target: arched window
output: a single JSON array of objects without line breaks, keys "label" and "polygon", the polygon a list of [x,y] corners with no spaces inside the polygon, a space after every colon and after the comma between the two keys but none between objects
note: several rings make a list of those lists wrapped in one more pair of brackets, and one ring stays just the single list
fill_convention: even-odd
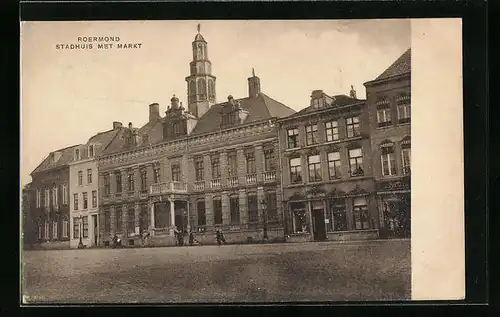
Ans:
[{"label": "arched window", "polygon": [[213,79],[209,79],[208,83],[209,83],[208,89],[209,93],[209,97],[212,98],[216,97],[215,96],[215,85]]},{"label": "arched window", "polygon": [[206,97],[206,81],[202,78],[203,79],[199,79],[197,83],[198,89],[198,94],[199,94],[201,99],[205,99]]},{"label": "arched window", "polygon": [[189,82],[189,88],[188,95],[190,100],[195,100],[196,98],[196,82],[193,80]]}]

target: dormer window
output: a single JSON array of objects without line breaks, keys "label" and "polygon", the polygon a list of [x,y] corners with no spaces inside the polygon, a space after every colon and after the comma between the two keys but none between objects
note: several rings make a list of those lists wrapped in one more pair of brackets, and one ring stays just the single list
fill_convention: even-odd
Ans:
[{"label": "dormer window", "polygon": [[74,159],[77,160],[81,159],[80,158],[80,151],[79,149],[75,149],[74,155]]},{"label": "dormer window", "polygon": [[94,145],[90,145],[88,149],[89,157],[94,157]]}]

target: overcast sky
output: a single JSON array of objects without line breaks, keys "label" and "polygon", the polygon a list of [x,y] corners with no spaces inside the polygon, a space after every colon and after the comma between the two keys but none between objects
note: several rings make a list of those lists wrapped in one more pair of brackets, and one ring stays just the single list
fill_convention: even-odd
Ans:
[{"label": "overcast sky", "polygon": [[[113,120],[140,126],[148,120],[148,104],[158,102],[163,113],[175,93],[187,108],[185,77],[189,75],[189,63],[192,58],[191,44],[197,31],[196,26],[201,23],[201,32],[208,44],[208,56],[212,63],[212,72],[217,77],[216,92],[218,102],[222,102],[230,95],[239,98],[247,96],[247,80],[253,67],[261,80],[262,92],[296,110],[306,107],[312,90],[322,89],[330,95],[349,94],[350,85],[354,85],[358,97],[365,98],[363,83],[376,77],[383,71],[410,46],[410,20],[358,20],[310,21],[150,21],[80,22],[35,22],[23,23],[21,31],[21,109],[22,113],[21,132],[21,185],[31,182],[30,174],[51,151],[86,142],[93,134],[111,129]],[[78,36],[119,36],[121,43],[142,43],[141,48],[134,49],[84,50],[56,50],[56,44],[77,44]]]}]

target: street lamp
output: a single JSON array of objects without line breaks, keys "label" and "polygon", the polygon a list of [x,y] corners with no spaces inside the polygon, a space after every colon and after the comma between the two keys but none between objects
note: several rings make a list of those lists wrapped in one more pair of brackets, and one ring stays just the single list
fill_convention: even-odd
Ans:
[{"label": "street lamp", "polygon": [[83,224],[83,219],[81,215],[80,215],[78,219],[79,219],[80,229],[80,234],[78,248],[83,248],[82,236]]},{"label": "street lamp", "polygon": [[264,220],[263,233],[263,237],[264,239],[268,239],[267,226],[267,201],[264,199],[262,199],[261,202],[263,214]]}]

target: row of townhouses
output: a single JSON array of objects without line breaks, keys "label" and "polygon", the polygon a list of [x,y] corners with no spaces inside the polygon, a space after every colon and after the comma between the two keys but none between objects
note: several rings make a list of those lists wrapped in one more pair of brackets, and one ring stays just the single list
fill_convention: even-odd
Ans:
[{"label": "row of townhouses", "polygon": [[239,99],[229,96],[222,104],[216,101],[216,78],[212,73],[206,41],[198,31],[192,44],[193,57],[187,82],[187,110],[175,95],[164,110],[156,103],[149,105],[149,121],[141,127],[114,122],[111,130],[93,135],[87,142],[52,152],[31,174],[32,182],[23,189],[23,223],[25,243],[77,247],[80,242],[89,247],[106,245],[115,233],[128,244],[135,244],[144,231],[150,232],[154,245],[175,245],[174,228],[195,233],[196,239],[203,243],[215,243],[214,232],[222,229],[228,242],[244,243],[249,240],[310,241],[383,238],[395,236],[406,237],[410,236],[411,80],[411,51],[407,51],[375,79],[365,83],[366,99],[358,99],[352,86],[349,95],[330,96],[321,90],[313,90],[309,106],[297,112],[270,97],[261,90],[260,80],[253,71],[248,81],[248,96]]}]

